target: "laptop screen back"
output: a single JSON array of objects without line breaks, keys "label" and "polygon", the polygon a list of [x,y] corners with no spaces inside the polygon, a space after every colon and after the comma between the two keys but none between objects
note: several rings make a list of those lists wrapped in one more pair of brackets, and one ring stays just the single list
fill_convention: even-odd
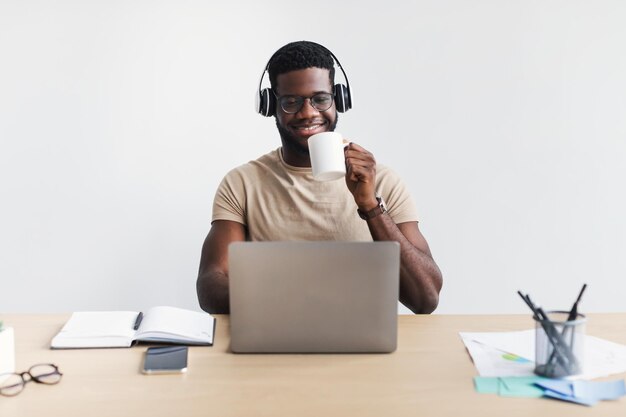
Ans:
[{"label": "laptop screen back", "polygon": [[229,246],[229,270],[231,349],[235,352],[390,352],[396,349],[397,337],[397,306],[399,290],[399,271],[400,265],[399,244],[395,242],[235,242]]}]

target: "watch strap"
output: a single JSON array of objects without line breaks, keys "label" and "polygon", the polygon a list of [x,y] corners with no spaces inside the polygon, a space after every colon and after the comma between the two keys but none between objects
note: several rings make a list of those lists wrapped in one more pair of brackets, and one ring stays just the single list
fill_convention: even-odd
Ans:
[{"label": "watch strap", "polygon": [[385,204],[382,198],[377,196],[376,199],[378,202],[378,206],[368,211],[364,211],[357,209],[358,216],[364,220],[369,220],[376,217],[381,214],[386,213],[387,211]]}]

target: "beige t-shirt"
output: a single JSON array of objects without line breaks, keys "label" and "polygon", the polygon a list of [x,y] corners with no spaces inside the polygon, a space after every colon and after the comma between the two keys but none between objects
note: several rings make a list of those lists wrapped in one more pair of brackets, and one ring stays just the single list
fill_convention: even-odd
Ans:
[{"label": "beige t-shirt", "polygon": [[[356,203],[343,178],[322,183],[313,179],[311,168],[293,167],[283,161],[281,147],[257,159],[232,170],[224,178],[217,190],[213,205],[212,220],[229,220],[243,224],[247,229],[247,240],[258,241],[335,240],[342,241],[371,241],[372,237],[366,222],[358,216]],[[389,214],[396,224],[418,220],[414,204],[405,186],[396,173],[381,165],[377,165],[376,191],[385,201]]]}]

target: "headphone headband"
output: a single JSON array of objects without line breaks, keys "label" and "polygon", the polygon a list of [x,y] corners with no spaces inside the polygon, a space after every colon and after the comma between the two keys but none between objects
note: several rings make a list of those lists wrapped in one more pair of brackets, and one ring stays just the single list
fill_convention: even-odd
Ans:
[{"label": "headphone headband", "polygon": [[[261,89],[262,84],[265,73],[269,73],[270,65],[280,48],[270,57],[266,65],[259,82],[258,93],[256,98],[257,103],[256,108],[257,112],[262,115],[268,117],[275,115],[277,100],[271,88]],[[346,85],[340,84],[335,84],[333,90],[334,99],[337,110],[342,113],[347,111],[352,108],[350,87],[347,75],[337,57],[327,48],[320,44],[313,42],[308,42],[318,46],[330,54],[334,61],[341,71],[346,82]]]}]

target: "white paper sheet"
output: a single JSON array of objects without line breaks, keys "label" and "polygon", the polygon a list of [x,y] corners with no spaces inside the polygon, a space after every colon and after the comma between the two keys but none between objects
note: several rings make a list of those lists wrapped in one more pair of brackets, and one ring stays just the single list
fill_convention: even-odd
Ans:
[{"label": "white paper sheet", "polygon": [[463,340],[478,371],[480,376],[487,377],[534,376],[534,362],[478,342],[471,339],[463,337]]},{"label": "white paper sheet", "polygon": [[[524,368],[516,360],[503,360],[501,352],[501,359],[497,358],[498,351],[510,353],[529,360],[534,368],[535,354],[534,350],[535,342],[535,329],[513,332],[489,332],[481,333],[461,332],[460,335],[472,358],[480,376],[523,376]],[[583,367],[583,373],[571,378],[576,379],[582,378],[590,379],[626,372],[626,346],[592,336],[586,334],[585,341]]]}]

